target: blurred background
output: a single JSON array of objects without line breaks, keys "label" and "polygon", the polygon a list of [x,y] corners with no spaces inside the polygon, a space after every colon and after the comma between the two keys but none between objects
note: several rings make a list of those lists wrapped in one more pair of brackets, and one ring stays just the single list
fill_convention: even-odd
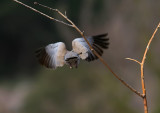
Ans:
[{"label": "blurred background", "polygon": [[[74,29],[59,23],[52,21],[45,17],[28,9],[21,5],[16,3],[11,0],[1,0],[0,3],[1,10],[0,11],[0,113],[143,113],[143,103],[142,99],[133,93],[117,80],[99,60],[89,63],[85,61],[81,61],[78,69],[70,69],[66,66],[55,70],[47,69],[39,64],[34,53],[37,48],[59,41],[65,42],[68,49],[71,49],[71,41],[75,38],[81,36]],[[141,92],[140,70],[140,66],[134,62],[125,60],[126,56],[134,59],[141,60],[147,43],[159,22],[160,22],[160,0],[44,0],[38,0],[37,2],[59,10],[64,13],[66,11],[68,16],[87,36],[99,34],[108,32],[110,40],[110,45],[108,50],[105,50],[103,57],[113,70],[117,74],[136,89]],[[156,35],[150,47],[145,64],[145,74],[149,113],[160,113],[160,87],[160,50],[160,29]],[[64,21],[57,13],[33,4],[34,0],[20,0],[23,2],[49,15]]]}]

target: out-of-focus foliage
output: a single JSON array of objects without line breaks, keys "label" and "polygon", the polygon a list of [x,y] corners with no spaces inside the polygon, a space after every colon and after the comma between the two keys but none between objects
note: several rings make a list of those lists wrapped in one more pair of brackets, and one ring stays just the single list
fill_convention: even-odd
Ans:
[{"label": "out-of-focus foliage", "polygon": [[[53,72],[51,71],[44,71],[39,73],[39,79],[31,96],[29,96],[29,100],[26,102],[28,103],[25,107],[26,112],[33,113],[41,113],[45,112],[49,113],[54,112],[63,113],[67,112],[70,113],[74,112],[83,113],[94,112],[92,113],[104,112],[108,111],[109,112],[122,112],[124,111],[134,113],[134,109],[130,107],[132,106],[127,105],[130,99],[129,97],[130,93],[121,92],[123,91],[119,89],[119,87],[117,83],[113,84],[110,80],[116,81],[110,76],[110,77],[106,76],[105,72],[101,69],[100,68],[87,68],[81,67],[84,65],[80,65],[79,69],[75,69],[71,70],[69,69],[63,68],[63,70],[59,69],[58,70]],[[114,85],[114,91],[113,89],[110,85]],[[113,109],[112,106],[116,106],[116,109]],[[117,91],[119,92],[117,97]],[[100,71],[98,72],[97,73],[97,69]],[[83,72],[80,70],[83,69]]]},{"label": "out-of-focus foliage", "polygon": [[[67,66],[53,70],[49,70],[39,65],[38,61],[35,57],[34,52],[38,48],[54,42],[61,41],[66,42],[67,48],[71,49],[71,41],[76,37],[80,36],[74,29],[56,22],[50,20],[12,1],[1,0],[0,3],[1,10],[0,11],[0,39],[0,76],[0,112],[5,113],[86,113],[139,113],[143,112],[143,106],[142,99],[130,91],[117,80],[112,75],[101,63],[99,60],[90,63],[83,61],[80,62],[79,68],[70,70]],[[103,57],[117,74],[139,91],[141,91],[141,86],[139,72],[139,66],[133,62],[125,60],[124,58],[129,57],[141,60],[145,47],[156,26],[160,20],[160,1],[158,0],[106,0],[39,0],[38,2],[53,8],[57,8],[64,13],[66,11],[68,16],[82,31],[84,30],[86,35],[94,35],[109,32],[110,44],[109,49],[105,51]],[[159,88],[160,82],[160,54],[159,50],[160,46],[160,31],[158,31],[148,53],[145,65],[145,72],[147,92],[149,108],[149,112],[156,113],[160,112],[160,107],[159,103],[160,99],[160,92]],[[49,15],[64,21],[57,13],[33,4],[34,0],[20,0],[23,2]]]}]

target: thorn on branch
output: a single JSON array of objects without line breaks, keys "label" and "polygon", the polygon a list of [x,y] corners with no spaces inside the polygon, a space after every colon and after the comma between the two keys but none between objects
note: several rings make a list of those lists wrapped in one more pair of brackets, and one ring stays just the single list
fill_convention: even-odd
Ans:
[{"label": "thorn on branch", "polygon": [[35,2],[33,3],[36,5],[39,3]]},{"label": "thorn on branch", "polygon": [[147,44],[147,48],[149,51],[149,46]]},{"label": "thorn on branch", "polygon": [[66,10],[65,12],[65,16],[67,17]]},{"label": "thorn on branch", "polygon": [[83,36],[84,35],[84,31],[82,31]]},{"label": "thorn on branch", "polygon": [[142,94],[142,98],[145,98],[147,96],[144,94]]},{"label": "thorn on branch", "polygon": [[160,26],[160,22],[158,26],[159,28]]},{"label": "thorn on branch", "polygon": [[59,12],[59,10],[57,9],[52,9],[52,8],[50,9],[57,11],[55,12]]}]

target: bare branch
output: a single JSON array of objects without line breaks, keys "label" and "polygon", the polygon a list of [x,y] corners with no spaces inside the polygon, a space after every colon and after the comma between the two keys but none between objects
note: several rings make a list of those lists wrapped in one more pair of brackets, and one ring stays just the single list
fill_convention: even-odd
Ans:
[{"label": "bare branch", "polygon": [[137,60],[130,58],[125,58],[125,59],[133,61],[141,65],[141,63]]},{"label": "bare branch", "polygon": [[62,13],[57,9],[53,9],[47,6],[37,3],[39,5],[43,7],[45,7],[51,10],[57,11],[60,15],[64,18],[78,31],[85,40],[93,53],[97,56],[100,60],[109,70],[115,77],[119,80],[127,87],[132,91],[138,95],[138,96],[142,97],[141,93],[136,90],[133,88],[123,80],[117,75],[115,74],[109,66],[99,54],[93,49],[91,45],[87,39],[84,34],[84,30],[83,33],[73,22]]},{"label": "bare branch", "polygon": [[12,0],[14,1],[32,10],[50,19],[63,24],[68,26],[73,27],[72,25],[59,20],[49,16],[37,10],[36,9],[29,6],[17,0]]},{"label": "bare branch", "polygon": [[144,55],[142,59],[142,64],[144,64],[146,57],[146,55],[149,49],[151,43],[157,31],[160,26],[160,23],[159,23],[154,32],[148,43],[144,53]]},{"label": "bare branch", "polygon": [[146,90],[145,85],[144,72],[144,65],[147,53],[149,49],[151,43],[155,35],[158,30],[159,26],[160,28],[160,23],[159,23],[155,30],[148,43],[145,50],[141,63],[141,80],[143,95],[142,93],[143,96],[144,110],[145,113],[148,113],[148,107],[147,103]]},{"label": "bare branch", "polygon": [[37,10],[23,3],[16,0],[12,0],[14,1],[22,5],[23,5],[28,8],[43,15],[44,16],[45,16],[50,19],[64,24],[71,27],[75,28],[80,34],[84,39],[88,45],[89,47],[92,51],[100,60],[109,70],[119,81],[127,87],[133,92],[139,96],[143,98],[143,95],[128,84],[123,80],[116,74],[115,74],[111,68],[109,66],[99,54],[93,49],[91,45],[87,39],[84,34],[85,33],[81,31],[68,17],[67,19],[67,16],[59,11],[58,9],[53,9],[49,7],[43,5],[36,2],[33,3],[41,6],[44,7],[45,7],[51,10],[55,11],[60,14],[63,18],[67,20],[70,24],[65,23],[62,21],[57,20]]},{"label": "bare branch", "polygon": [[68,19],[66,15],[62,13],[57,9],[54,9],[47,6],[41,4],[37,2],[34,2],[34,4],[41,6],[45,8],[49,8],[47,9],[55,11],[59,14],[70,23],[72,27],[75,27],[75,24],[69,19]]}]

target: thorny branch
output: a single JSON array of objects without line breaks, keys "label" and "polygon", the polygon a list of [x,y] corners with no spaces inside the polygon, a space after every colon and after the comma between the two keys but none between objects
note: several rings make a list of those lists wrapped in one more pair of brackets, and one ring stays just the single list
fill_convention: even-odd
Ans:
[{"label": "thorny branch", "polygon": [[149,41],[145,50],[144,55],[141,62],[140,62],[137,60],[130,58],[125,58],[127,59],[135,62],[139,64],[140,64],[141,68],[141,77],[142,89],[143,93],[142,94],[133,88],[129,85],[116,74],[115,74],[109,66],[99,54],[93,49],[91,45],[88,41],[84,34],[84,30],[83,32],[68,18],[66,14],[66,12],[65,10],[65,14],[61,13],[58,9],[53,9],[44,5],[40,4],[36,2],[34,2],[34,4],[39,5],[41,6],[57,12],[59,14],[65,19],[69,22],[69,24],[54,18],[47,15],[27,5],[17,0],[12,0],[34,11],[41,14],[42,15],[48,18],[57,22],[61,23],[70,27],[72,27],[78,31],[83,38],[84,38],[91,50],[100,60],[109,70],[119,81],[127,87],[133,92],[139,96],[143,98],[144,104],[144,112],[147,113],[148,113],[148,108],[147,103],[146,92],[144,80],[144,64],[146,57],[146,55],[149,49],[149,47],[155,35],[158,30],[159,26],[160,28],[160,22],[158,25]]},{"label": "thorny branch", "polygon": [[109,70],[119,81],[127,87],[133,92],[138,95],[138,96],[143,97],[143,95],[128,84],[123,80],[116,74],[115,74],[111,68],[109,66],[99,54],[93,49],[91,45],[88,41],[84,34],[84,32],[82,32],[70,19],[69,20],[67,16],[62,13],[57,9],[53,9],[49,7],[43,5],[36,2],[33,3],[36,4],[37,4],[44,7],[48,8],[57,12],[58,13],[70,23],[70,24],[64,22],[56,19],[45,14],[25,4],[17,0],[12,0],[34,11],[41,14],[42,15],[48,18],[57,22],[59,22],[68,26],[75,28],[85,40],[93,53],[97,56],[100,60]]}]

